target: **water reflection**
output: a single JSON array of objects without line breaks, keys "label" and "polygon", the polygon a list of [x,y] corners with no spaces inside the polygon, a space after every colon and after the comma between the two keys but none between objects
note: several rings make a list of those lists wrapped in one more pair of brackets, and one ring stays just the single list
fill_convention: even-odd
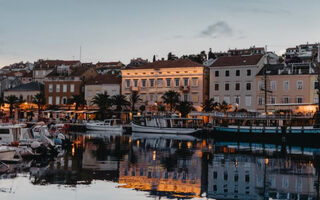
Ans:
[{"label": "water reflection", "polygon": [[54,160],[41,160],[22,163],[19,167],[11,165],[10,173],[2,174],[0,182],[0,192],[8,192],[8,188],[2,187],[1,182],[6,179],[11,179],[22,174],[27,174],[30,179],[30,184],[39,185],[57,184],[75,187],[81,183],[95,188],[93,181],[97,180],[117,182],[119,188],[129,188],[148,192],[149,196],[172,198],[188,198],[199,197],[221,199],[319,199],[319,176],[320,150],[295,147],[256,144],[234,143],[216,143],[212,140],[199,139],[189,136],[156,135],[148,134],[138,134],[134,133],[130,136],[96,133],[92,133],[72,134],[73,146],[62,155]]}]

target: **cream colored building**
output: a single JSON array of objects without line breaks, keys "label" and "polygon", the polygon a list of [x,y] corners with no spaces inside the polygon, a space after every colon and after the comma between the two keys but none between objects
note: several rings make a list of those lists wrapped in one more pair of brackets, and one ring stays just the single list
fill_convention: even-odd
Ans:
[{"label": "cream colored building", "polygon": [[128,96],[134,92],[138,92],[142,100],[142,101],[137,107],[140,105],[146,105],[147,110],[150,111],[152,107],[163,101],[161,97],[162,97],[164,93],[170,90],[173,90],[179,93],[182,101],[192,101],[195,108],[200,111],[203,103],[206,98],[208,98],[208,69],[200,64],[187,59],[177,59],[179,60],[167,61],[158,61],[128,68],[121,70],[122,74],[122,94]]},{"label": "cream colored building", "polygon": [[[257,92],[256,107],[258,112],[264,112],[264,106],[266,102],[268,107],[268,112],[279,110],[287,110],[289,109],[295,112],[310,113],[314,112],[316,109],[316,105],[318,102],[318,97],[316,88],[317,82],[317,75],[314,71],[314,67],[308,63],[302,63],[300,64],[294,64],[285,66],[283,64],[267,66],[267,69],[263,68],[256,76],[256,83]],[[267,72],[267,87],[269,92],[267,94],[267,101],[265,102],[264,81],[264,75],[265,69]]]},{"label": "cream colored building", "polygon": [[102,75],[97,75],[94,79],[87,81],[87,82],[85,86],[85,99],[87,103],[88,106],[94,106],[92,102],[93,97],[98,94],[107,93],[110,97],[112,96],[121,94],[121,78],[111,74],[104,74]]},{"label": "cream colored building", "polygon": [[22,100],[26,102],[31,103],[34,97],[39,93],[43,92],[43,88],[44,88],[43,84],[36,82],[31,82],[29,83],[20,85],[10,89],[4,91],[4,97],[10,96],[13,95],[17,97],[17,98],[21,98]]},{"label": "cream colored building", "polygon": [[234,107],[246,109],[250,111],[255,111],[256,88],[255,84],[255,77],[256,75],[264,65],[264,55],[260,54],[255,55],[251,55],[229,56],[219,57],[210,67],[210,98],[212,98],[217,102],[221,103],[224,101]]}]

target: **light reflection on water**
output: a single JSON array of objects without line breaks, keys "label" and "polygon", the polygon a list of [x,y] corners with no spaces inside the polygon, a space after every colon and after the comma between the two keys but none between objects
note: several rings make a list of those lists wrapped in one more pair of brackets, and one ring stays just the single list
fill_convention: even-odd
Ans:
[{"label": "light reflection on water", "polygon": [[189,136],[181,136],[146,134],[132,134],[132,136],[125,136],[91,132],[86,134],[76,134],[72,135],[74,142],[71,148],[60,157],[53,160],[28,161],[18,165],[10,165],[11,173],[1,175],[0,184],[0,199],[38,199],[42,198],[49,199],[97,199],[101,198],[120,199],[176,198],[251,199],[317,199],[319,190],[318,183],[319,177],[318,173],[320,165],[320,149],[311,149],[296,147],[256,144],[215,142],[211,139],[199,139]]}]

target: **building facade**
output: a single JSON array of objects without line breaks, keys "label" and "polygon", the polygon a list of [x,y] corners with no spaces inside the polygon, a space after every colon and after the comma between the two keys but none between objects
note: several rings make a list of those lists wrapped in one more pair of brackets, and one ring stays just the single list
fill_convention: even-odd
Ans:
[{"label": "building facade", "polygon": [[31,103],[32,103],[33,97],[37,94],[43,92],[43,84],[36,82],[31,82],[29,83],[20,85],[10,89],[5,90],[4,93],[4,97],[6,97],[12,95],[13,95],[21,99],[26,102]]},{"label": "building facade", "polygon": [[[298,63],[286,65],[282,64],[266,66],[260,70],[256,77],[255,88],[257,89],[256,94],[257,94],[256,105],[257,111],[264,112],[266,102],[268,108],[268,112],[273,112],[277,110],[291,110],[295,112],[311,113],[315,112],[316,108],[315,104],[319,103],[318,102],[317,87],[317,74],[315,74],[314,66],[310,63]],[[267,100],[265,100],[265,94],[264,87],[267,88]],[[267,83],[266,87],[265,86],[265,78],[267,78],[266,84]],[[268,75],[264,76],[264,75],[266,70]]]},{"label": "building facade", "polygon": [[179,60],[163,61],[158,61],[151,63],[128,67],[125,69],[121,70],[122,74],[122,94],[128,96],[134,92],[137,92],[143,101],[139,103],[146,106],[147,110],[151,110],[153,106],[162,103],[162,97],[164,93],[170,90],[173,90],[179,93],[182,101],[190,101],[196,109],[200,111],[202,104],[207,97],[208,99],[208,88],[209,72],[207,68],[200,64],[187,59],[177,59]]},{"label": "building facade", "polygon": [[87,103],[88,106],[93,106],[92,101],[95,95],[105,93],[111,96],[117,95],[121,94],[121,78],[115,75],[109,74],[105,74],[101,75],[98,75],[93,79],[86,82],[85,89],[85,99]]},{"label": "building facade", "polygon": [[223,101],[229,104],[233,105],[234,108],[242,108],[246,109],[250,111],[254,111],[255,109],[256,90],[255,89],[255,76],[260,70],[264,64],[264,55],[260,54],[255,55],[243,56],[231,56],[219,57],[210,67],[210,98],[213,98],[215,102],[223,103]]},{"label": "building facade", "polygon": [[54,70],[46,77],[44,81],[45,89],[45,95],[47,104],[52,105],[58,105],[62,106],[67,104],[67,100],[74,95],[83,95],[84,91],[84,82],[94,78],[98,74],[94,68],[80,67],[76,67],[60,66]]}]

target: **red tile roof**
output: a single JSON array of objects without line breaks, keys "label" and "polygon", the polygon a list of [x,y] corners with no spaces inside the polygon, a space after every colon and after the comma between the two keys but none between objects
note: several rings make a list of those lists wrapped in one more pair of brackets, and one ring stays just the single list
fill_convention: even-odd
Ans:
[{"label": "red tile roof", "polygon": [[211,67],[215,67],[232,66],[240,66],[253,65],[257,65],[262,58],[264,56],[260,54],[259,55],[241,56],[229,56],[219,57],[211,66]]},{"label": "red tile roof", "polygon": [[36,62],[35,63],[35,69],[44,68],[54,68],[58,66],[65,65],[69,66],[80,65],[80,61],[76,60],[40,60]]},{"label": "red tile roof", "polygon": [[196,62],[194,62],[189,59],[178,59],[176,60],[157,61],[150,63],[148,63],[136,66],[132,66],[125,68],[128,69],[149,69],[166,68],[177,68],[196,67],[200,67],[204,66]]},{"label": "red tile roof", "polygon": [[91,85],[108,84],[121,84],[121,78],[117,76],[110,74],[104,74],[102,75],[98,75],[93,79],[87,81],[86,85]]}]

